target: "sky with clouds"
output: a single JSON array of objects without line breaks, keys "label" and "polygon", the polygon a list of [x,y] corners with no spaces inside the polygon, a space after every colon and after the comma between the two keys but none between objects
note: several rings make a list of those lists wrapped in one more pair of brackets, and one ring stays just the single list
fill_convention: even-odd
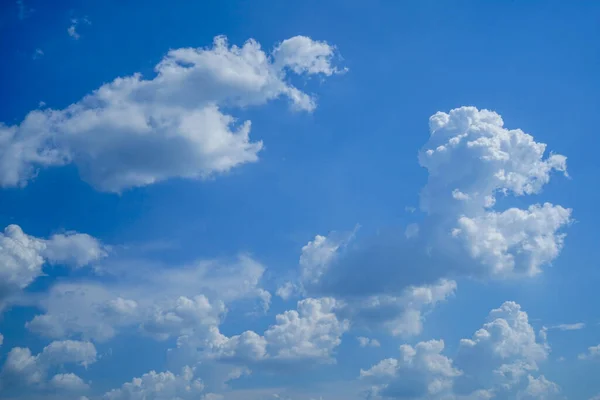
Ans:
[{"label": "sky with clouds", "polygon": [[65,1],[17,0],[0,4],[0,104],[0,400],[523,400],[600,400],[599,240],[598,139],[595,116],[600,106],[600,5],[594,2],[358,1]]}]

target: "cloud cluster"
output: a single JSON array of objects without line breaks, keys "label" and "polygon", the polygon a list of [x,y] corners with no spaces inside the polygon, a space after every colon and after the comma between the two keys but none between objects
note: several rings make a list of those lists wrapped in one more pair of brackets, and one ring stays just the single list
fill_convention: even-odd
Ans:
[{"label": "cloud cluster", "polygon": [[464,372],[457,385],[462,393],[494,386],[496,391],[502,391],[511,390],[516,387],[531,373],[538,370],[539,363],[547,359],[549,352],[549,347],[545,341],[540,341],[528,320],[528,316],[516,302],[505,302],[500,308],[492,310],[489,314],[488,321],[475,333],[471,339],[462,339],[456,359],[456,362]]},{"label": "cloud cluster", "polygon": [[506,302],[499,308],[491,311],[485,324],[469,339],[462,339],[455,359],[453,360],[442,354],[444,342],[435,340],[419,343],[414,347],[405,344],[400,347],[400,357],[385,359],[367,370],[361,370],[360,378],[372,385],[369,391],[371,398],[396,399],[560,399],[560,388],[554,383],[549,381],[542,375],[534,376],[539,367],[539,363],[547,358],[550,349],[546,343],[538,340],[525,312],[515,302]]},{"label": "cloud cluster", "polygon": [[360,371],[360,379],[376,384],[372,387],[370,394],[375,397],[398,399],[439,398],[451,392],[454,379],[462,373],[452,365],[452,360],[441,354],[444,348],[444,341],[431,340],[426,342],[420,342],[414,347],[405,344],[400,347],[400,358],[391,358],[383,360],[369,369]]},{"label": "cloud cluster", "polygon": [[169,371],[158,373],[152,370],[138,378],[134,378],[131,382],[124,383],[121,388],[112,390],[108,392],[104,395],[103,399],[108,400],[171,400],[175,399],[182,400],[187,400],[208,399],[202,396],[204,389],[204,385],[202,381],[194,378],[194,369],[187,366],[182,369],[181,374],[177,375]]},{"label": "cloud cluster", "polygon": [[[18,126],[0,125],[0,186],[22,186],[34,177],[39,168],[75,163],[82,178],[100,191],[119,192],[129,188],[143,186],[173,178],[203,179],[225,172],[239,165],[257,161],[263,142],[250,140],[250,121],[239,122],[221,110],[258,106],[280,97],[287,97],[295,109],[311,111],[316,107],[315,99],[288,83],[286,77],[289,72],[305,75],[331,75],[337,71],[332,62],[335,51],[333,46],[301,36],[290,38],[277,45],[271,54],[266,54],[255,40],[249,40],[241,47],[229,45],[225,37],[215,37],[212,48],[184,48],[171,50],[155,67],[156,76],[146,80],[139,74],[118,78],[105,84],[79,101],[61,110],[32,110]],[[73,25],[73,36],[77,35]]]},{"label": "cloud cluster", "polygon": [[95,362],[97,355],[94,345],[88,342],[66,340],[64,341],[55,341],[44,347],[43,351],[33,356],[29,348],[16,347],[10,350],[0,374],[0,384],[6,388],[23,387],[42,389],[78,391],[87,389],[88,385],[76,375],[71,373],[56,373],[48,382],[47,377],[49,371],[54,367],[69,364],[78,364],[86,366]]},{"label": "cloud cluster", "polygon": [[[554,154],[545,157],[546,146],[520,130],[506,130],[498,113],[464,106],[448,113],[437,113],[430,118],[430,138],[419,154],[419,162],[430,174],[422,191],[420,209],[426,214],[419,224],[365,238],[357,230],[316,236],[301,248],[296,277],[280,286],[276,292],[284,301],[299,297],[295,308],[280,312],[265,330],[237,330],[238,334],[225,334],[221,326],[231,309],[250,302],[260,312],[268,312],[272,296],[262,285],[266,267],[245,254],[231,260],[205,260],[179,266],[110,261],[105,278],[60,282],[33,298],[40,312],[25,325],[29,330],[49,338],[82,340],[53,342],[35,357],[27,348],[12,348],[1,375],[46,388],[81,391],[88,385],[76,375],[62,371],[47,379],[53,366],[68,363],[92,363],[96,352],[89,340],[101,343],[129,330],[169,343],[169,360],[183,368],[180,374],[152,371],[105,394],[105,399],[214,399],[197,377],[196,368],[229,365],[227,380],[236,379],[255,370],[282,371],[317,364],[333,363],[343,336],[352,327],[406,337],[421,334],[426,314],[455,294],[458,279],[469,277],[484,279],[526,278],[538,274],[560,254],[565,238],[563,228],[571,222],[571,209],[548,203],[499,210],[499,196],[539,194],[555,170],[566,174],[566,157]],[[35,168],[75,163],[84,179],[100,190],[116,192],[173,178],[206,178],[256,159],[263,143],[249,140],[249,123],[238,124],[221,110],[259,105],[285,95],[295,108],[310,111],[315,107],[314,99],[288,83],[287,73],[332,75],[339,72],[332,63],[334,47],[299,36],[280,43],[269,55],[253,40],[240,47],[230,46],[223,37],[216,38],[212,49],[174,49],[156,66],[156,77],[147,80],[138,75],[117,79],[64,110],[32,111],[19,126],[0,127],[0,165],[5,165],[0,180],[5,186],[24,184],[35,175]],[[454,358],[444,354],[444,341],[434,339],[400,347],[400,355],[360,371],[361,382],[368,382],[370,398],[397,399],[550,399],[561,396],[559,387],[539,373],[539,366],[550,354],[544,331],[537,337],[524,311],[512,301],[489,313],[487,322],[470,338],[461,340]],[[107,248],[90,235],[70,232],[41,239],[26,235],[17,225],[10,225],[0,237],[0,306],[42,274],[45,263],[81,268],[107,256]],[[361,347],[379,347],[378,340],[358,337]],[[581,324],[550,327],[563,330],[582,328]],[[583,358],[591,358],[597,351],[593,346]]]},{"label": "cloud cluster", "polygon": [[96,239],[86,234],[71,232],[52,235],[48,240],[27,235],[18,225],[8,225],[0,236],[0,310],[6,306],[10,299],[32,283],[35,279],[43,274],[43,264],[63,265],[73,268],[79,268],[104,258],[107,254],[107,248]]},{"label": "cloud cluster", "polygon": [[117,283],[103,284],[92,281],[58,283],[39,299],[38,307],[44,311],[27,323],[27,329],[51,338],[73,337],[103,341],[111,339],[122,330],[133,328],[159,340],[191,333],[208,332],[209,328],[219,325],[229,306],[243,300],[247,301],[258,300],[257,306],[262,310],[268,309],[271,295],[259,286],[265,269],[261,264],[245,255],[233,260],[207,260],[175,268],[138,265],[134,273],[129,269],[130,263],[121,272],[116,264],[111,272],[118,273],[113,278]]},{"label": "cloud cluster", "polygon": [[456,289],[455,279],[470,277],[488,279],[526,278],[538,274],[559,255],[566,237],[562,229],[571,222],[571,209],[548,203],[531,205],[524,209],[514,207],[502,210],[495,209],[497,196],[523,196],[539,193],[555,171],[566,174],[566,157],[556,154],[545,155],[546,145],[535,141],[532,136],[518,129],[506,130],[502,119],[496,112],[462,106],[447,113],[439,112],[430,117],[430,138],[419,153],[419,163],[428,170],[428,180],[421,193],[420,209],[426,214],[421,223],[409,225],[405,231],[382,231],[374,237],[362,237],[357,230],[345,233],[333,232],[329,236],[318,235],[302,248],[297,279],[281,286],[277,292],[284,300],[294,295],[329,296],[340,300],[340,312],[355,323],[384,328],[395,334],[412,335],[420,333],[424,313],[453,294]]},{"label": "cloud cluster", "polygon": [[255,367],[271,368],[275,366],[280,367],[288,365],[298,366],[308,363],[334,363],[333,352],[341,342],[341,337],[349,328],[348,320],[340,320],[335,313],[337,305],[336,300],[329,298],[322,298],[318,299],[308,298],[298,302],[296,310],[289,310],[275,317],[275,322],[261,335],[251,331],[246,331],[239,335],[228,337],[219,332],[218,327],[214,326],[207,337],[186,335],[180,337],[178,341],[178,350],[188,354],[196,352],[198,360],[207,359],[227,361]]}]

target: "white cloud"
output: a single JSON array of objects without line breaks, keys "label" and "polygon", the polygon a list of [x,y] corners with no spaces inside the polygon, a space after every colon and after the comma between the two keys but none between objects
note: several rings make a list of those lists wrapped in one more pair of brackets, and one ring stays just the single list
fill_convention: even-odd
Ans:
[{"label": "white cloud", "polygon": [[71,19],[71,24],[67,30],[68,35],[74,39],[77,40],[82,36],[77,32],[77,27],[82,23],[89,25],[91,25],[91,23],[87,17],[82,18],[84,19],[74,18]]},{"label": "white cloud", "polygon": [[194,378],[194,369],[186,366],[182,370],[181,374],[177,375],[169,371],[158,373],[152,370],[138,378],[134,378],[131,382],[124,383],[121,388],[112,390],[104,395],[104,399],[109,400],[172,400],[176,399],[181,400],[203,399],[202,394],[204,390],[204,385],[200,379]]},{"label": "white cloud", "polygon": [[560,388],[554,383],[549,381],[542,375],[534,376],[540,362],[548,358],[549,346],[543,342],[539,342],[525,312],[521,311],[520,306],[513,302],[505,302],[501,307],[490,312],[487,323],[473,335],[472,339],[461,339],[458,354],[454,361],[442,354],[444,343],[440,341],[421,342],[414,347],[407,345],[401,346],[401,357],[385,359],[367,370],[361,370],[360,377],[371,385],[370,394],[372,398],[399,399],[448,399],[479,400],[495,398],[502,399],[549,399],[560,398]]},{"label": "white cloud", "polygon": [[[452,110],[448,113],[438,112],[430,118],[430,139],[419,154],[419,162],[429,171],[429,180],[423,191],[421,202],[421,208],[429,213],[447,215],[450,207],[457,216],[456,208],[471,215],[471,210],[484,210],[494,203],[493,197],[500,192],[509,192],[519,195],[538,193],[550,179],[550,173],[554,170],[566,172],[566,157],[554,154],[543,160],[546,144],[535,142],[532,136],[518,129],[510,130],[503,127],[503,120],[497,113],[487,110],[479,110],[474,107],[463,107]],[[457,200],[453,194],[459,192],[463,194]]]},{"label": "white cloud", "polygon": [[367,337],[357,337],[360,347],[379,347],[381,346],[380,342],[376,339],[372,339]]},{"label": "white cloud", "polygon": [[330,298],[322,298],[318,299],[308,298],[298,302],[297,310],[290,310],[276,316],[276,322],[261,335],[251,331],[246,331],[239,335],[228,337],[219,332],[218,327],[214,326],[206,336],[185,335],[178,338],[178,352],[189,355],[196,351],[196,361],[204,359],[220,360],[239,363],[255,367],[276,365],[280,367],[290,364],[296,365],[315,363],[330,363],[334,361],[332,357],[334,351],[341,342],[341,335],[349,329],[348,321],[339,320],[334,312],[337,305],[335,300]]},{"label": "white cloud", "polygon": [[588,352],[579,354],[578,357],[580,360],[600,358],[600,343],[599,345],[593,346],[588,347],[587,351]]},{"label": "white cloud", "polygon": [[553,329],[563,331],[567,331],[580,330],[585,328],[586,324],[582,322],[578,323],[566,324],[560,324],[549,327],[548,329]]},{"label": "white cloud", "polygon": [[130,262],[125,262],[124,271],[116,264],[110,271],[117,273],[114,277],[115,283],[110,285],[90,282],[68,283],[57,283],[37,304],[45,313],[36,316],[26,325],[29,330],[52,338],[79,337],[101,341],[111,339],[121,330],[136,327],[155,338],[164,339],[186,334],[207,332],[210,327],[219,325],[227,310],[226,306],[244,300],[258,300],[261,310],[268,309],[270,294],[259,286],[265,269],[262,265],[245,255],[233,260],[218,260],[200,261],[188,266],[178,267],[152,267],[137,265],[133,272]]},{"label": "white cloud", "polygon": [[455,293],[456,287],[456,281],[442,280],[432,285],[416,286],[406,288],[402,293],[396,296],[383,294],[356,298],[343,298],[338,309],[339,315],[352,321],[353,324],[366,327],[370,329],[383,329],[394,335],[412,336],[420,334],[423,328],[424,312],[431,309],[440,302],[444,301]]},{"label": "white cloud", "polygon": [[[79,364],[85,366],[96,362],[96,350],[93,344],[89,342],[73,341],[68,340],[66,341],[54,341],[44,348],[42,352],[34,356],[28,348],[15,347],[9,352],[3,367],[0,377],[4,385],[25,385],[30,386],[43,387],[47,384],[46,377],[48,372],[51,367],[67,364]],[[72,388],[74,383],[79,381],[76,376],[69,374],[66,376],[55,376],[49,383],[55,388]]]},{"label": "white cloud", "polygon": [[318,282],[329,267],[332,261],[341,247],[345,246],[352,237],[352,233],[339,235],[334,232],[327,237],[319,235],[316,235],[313,241],[309,241],[307,245],[303,246],[299,262],[300,269],[301,281],[304,285],[310,285]]},{"label": "white cloud", "polygon": [[331,60],[334,55],[335,48],[325,42],[318,41],[314,41],[307,37],[303,36],[297,36],[285,40],[276,47],[273,52],[274,66],[279,69],[288,68],[299,74],[323,74],[327,76],[341,72],[336,67],[331,64]]},{"label": "white cloud", "polygon": [[555,397],[560,394],[561,390],[559,386],[555,383],[548,380],[542,375],[537,378],[535,378],[530,375],[527,378],[528,382],[527,387],[522,391],[517,394],[517,400],[536,399],[550,399]]},{"label": "white cloud", "polygon": [[99,243],[98,240],[89,235],[75,232],[66,232],[66,233],[52,235],[49,239],[44,241],[45,247],[41,253],[44,258],[51,264],[62,264],[77,268],[82,267],[107,256],[107,248]]},{"label": "white cloud", "polygon": [[301,290],[295,283],[287,281],[284,284],[277,288],[276,293],[276,295],[286,301],[295,296],[300,294]]},{"label": "white cloud", "polygon": [[161,306],[155,306],[148,316],[145,316],[141,327],[143,331],[159,339],[166,339],[172,335],[178,336],[183,335],[198,335],[201,331],[208,330],[212,327],[219,325],[222,316],[226,311],[224,303],[217,301],[211,304],[207,297],[203,295],[198,295],[191,298],[181,296],[174,301]]},{"label": "white cloud", "polygon": [[72,373],[68,373],[64,374],[60,374],[54,375],[51,379],[49,383],[55,390],[73,392],[81,392],[89,389],[89,385],[84,382],[81,378],[76,375]]},{"label": "white cloud", "polygon": [[0,309],[17,293],[32,283],[35,279],[43,274],[42,268],[45,263],[66,265],[75,268],[85,266],[102,258],[107,255],[106,248],[96,239],[88,235],[72,232],[54,235],[49,239],[42,239],[25,234],[18,225],[10,225],[5,228],[4,233],[0,233]]},{"label": "white cloud", "polygon": [[565,235],[561,233],[557,233],[559,229],[570,221],[571,211],[560,206],[554,206],[546,202],[543,206],[534,205],[525,210],[514,208],[501,212],[487,212],[481,216],[471,218],[463,216],[458,219],[458,226],[453,232],[453,236],[464,240],[465,245],[473,258],[479,260],[490,275],[509,276],[513,274],[534,275],[541,272],[541,266],[549,263],[557,257],[562,248]]},{"label": "white cloud", "polygon": [[422,192],[421,203],[422,210],[442,218],[449,225],[455,224],[453,236],[462,240],[469,254],[484,267],[485,274],[504,276],[514,274],[533,275],[539,272],[542,266],[549,263],[557,257],[562,247],[564,234],[558,233],[560,229],[570,222],[571,210],[549,204],[531,206],[525,210],[514,208],[499,212],[492,210],[498,194],[519,196],[539,193],[544,185],[548,183],[553,171],[566,172],[566,157],[554,153],[544,159],[546,144],[535,142],[532,136],[518,129],[510,130],[504,128],[502,118],[495,112],[468,107],[461,107],[448,113],[438,112],[430,118],[430,139],[419,154],[419,163],[428,170],[429,180]]},{"label": "white cloud", "polygon": [[544,267],[554,261],[562,249],[565,235],[561,230],[571,222],[571,210],[551,203],[533,204],[526,208],[494,209],[497,196],[538,194],[550,179],[553,171],[566,172],[566,157],[555,154],[544,157],[546,145],[535,141],[532,136],[521,131],[504,129],[502,118],[495,112],[462,106],[447,113],[438,112],[430,118],[430,138],[419,154],[419,162],[430,174],[421,194],[421,210],[427,213],[423,221],[404,232],[381,232],[370,238],[356,237],[355,232],[326,236],[318,235],[301,250],[298,284],[308,296],[330,296],[345,302],[352,307],[389,320],[387,324],[396,334],[415,334],[421,331],[422,305],[434,306],[436,302],[422,303],[420,307],[410,307],[410,288],[438,286],[444,289],[439,302],[454,292],[454,278],[473,277],[487,279],[526,278],[540,273]]},{"label": "white cloud", "polygon": [[407,345],[400,346],[400,358],[392,358],[383,360],[369,369],[360,371],[360,378],[372,384],[371,396],[394,399],[414,399],[425,398],[429,399],[440,398],[452,393],[453,380],[462,373],[452,365],[452,360],[441,354],[444,348],[444,341],[431,340],[426,342],[420,342],[414,347]]},{"label": "white cloud", "polygon": [[457,366],[465,372],[460,381],[462,392],[471,392],[478,389],[486,389],[492,387],[498,390],[511,390],[519,386],[530,372],[537,371],[539,362],[546,360],[549,353],[549,346],[544,342],[538,341],[533,327],[529,324],[528,316],[516,302],[505,302],[500,308],[492,310],[488,317],[488,322],[469,339],[462,339],[456,361]]},{"label": "white cloud", "polygon": [[[393,280],[389,280],[390,290],[377,287],[369,293],[355,293],[350,285],[344,285],[347,276],[341,271],[332,271],[335,277],[337,273],[342,279],[335,288],[328,287],[331,270],[340,267],[340,263],[344,263],[347,247],[353,245],[357,228],[350,232],[341,233],[333,232],[328,236],[316,235],[315,239],[303,247],[299,262],[299,277],[297,283],[288,282],[278,290],[286,297],[295,292],[310,296],[327,295],[337,299],[336,313],[340,318],[351,320],[353,324],[371,329],[382,328],[395,335],[415,335],[421,333],[425,310],[429,311],[438,303],[453,295],[456,289],[456,282],[444,279],[436,281],[429,285],[413,285],[405,287],[394,287]],[[363,277],[359,291],[375,280],[385,279],[385,276],[375,276],[366,269],[356,271],[345,271]]]},{"label": "white cloud", "polygon": [[276,317],[276,324],[272,326],[265,332],[264,336],[270,349],[276,358],[286,359],[295,358],[306,358],[329,359],[333,350],[341,343],[340,336],[349,328],[348,321],[339,321],[334,312],[337,304],[335,300],[330,298],[313,299],[309,298],[298,302],[297,311],[293,310],[287,311]]},{"label": "white cloud", "polygon": [[79,33],[76,30],[76,25],[74,24],[70,26],[69,27],[67,30],[68,33],[73,39],[78,40],[80,37]]},{"label": "white cloud", "polygon": [[[4,186],[22,186],[34,177],[38,168],[75,163],[83,179],[101,191],[120,192],[128,188],[143,186],[173,178],[205,179],[243,164],[257,161],[263,142],[250,140],[250,121],[238,122],[233,116],[222,113],[222,108],[232,109],[261,105],[280,97],[288,97],[295,108],[311,111],[317,106],[314,99],[288,83],[286,77],[288,70],[305,74],[331,75],[336,69],[331,63],[334,50],[330,45],[303,37],[295,37],[282,42],[271,55],[266,54],[255,40],[249,40],[241,47],[229,46],[225,37],[216,37],[212,48],[183,48],[171,50],[155,67],[156,77],[144,80],[139,74],[115,79],[63,110],[32,110],[18,126],[0,126],[0,167],[0,184]],[[73,28],[72,33],[75,38],[77,33]]]}]

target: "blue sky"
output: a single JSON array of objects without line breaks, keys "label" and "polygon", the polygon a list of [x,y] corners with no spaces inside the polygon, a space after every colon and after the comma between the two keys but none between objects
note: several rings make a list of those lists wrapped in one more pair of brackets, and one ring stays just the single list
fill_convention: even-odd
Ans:
[{"label": "blue sky", "polygon": [[594,2],[398,2],[136,1],[24,1],[4,1],[0,7],[0,93],[0,378],[0,399],[310,400],[407,399],[600,399],[600,317],[597,313],[599,193],[595,113],[600,105],[599,5]]}]

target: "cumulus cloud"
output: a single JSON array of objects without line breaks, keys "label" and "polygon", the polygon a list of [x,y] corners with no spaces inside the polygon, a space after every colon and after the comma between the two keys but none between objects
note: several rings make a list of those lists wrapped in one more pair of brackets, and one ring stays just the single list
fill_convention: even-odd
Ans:
[{"label": "cumulus cloud", "polygon": [[438,303],[444,301],[455,293],[456,287],[456,281],[442,280],[432,285],[416,286],[407,288],[397,296],[384,294],[355,298],[351,297],[343,298],[338,309],[339,315],[352,321],[354,325],[362,326],[372,329],[382,329],[394,335],[412,336],[420,334],[423,328],[424,312],[431,310]]},{"label": "cumulus cloud", "polygon": [[276,324],[270,327],[264,334],[268,346],[274,357],[283,359],[298,358],[314,358],[328,360],[332,352],[341,342],[340,336],[349,328],[348,321],[339,321],[335,314],[336,300],[329,298],[313,299],[309,298],[298,302],[297,310],[286,311],[276,317]]},{"label": "cumulus cloud", "polygon": [[491,311],[485,324],[469,339],[461,339],[456,359],[452,360],[443,354],[444,346],[443,341],[421,342],[414,347],[407,345],[401,346],[401,357],[385,359],[367,370],[361,370],[360,375],[361,379],[371,384],[370,391],[371,398],[400,399],[548,399],[560,398],[560,388],[542,375],[534,376],[539,367],[539,363],[547,358],[550,349],[546,343],[538,340],[525,312],[515,302],[506,302],[499,308]]},{"label": "cumulus cloud", "polygon": [[596,359],[600,358],[600,343],[599,345],[593,346],[588,347],[587,352],[579,354],[577,358],[581,360],[592,359]]},{"label": "cumulus cloud", "polygon": [[246,331],[239,335],[228,337],[219,332],[218,327],[214,327],[207,337],[181,336],[178,341],[178,350],[186,354],[191,354],[195,351],[200,359],[209,359],[235,362],[254,367],[264,366],[268,368],[272,366],[297,365],[309,363],[330,363],[334,361],[332,357],[334,351],[341,342],[341,335],[349,329],[348,321],[338,319],[334,311],[337,306],[336,300],[329,298],[322,298],[318,299],[308,298],[298,302],[296,310],[289,310],[276,316],[276,322],[261,335],[251,331]]},{"label": "cumulus cloud", "polygon": [[490,211],[481,216],[470,218],[464,215],[458,219],[458,226],[451,232],[454,237],[463,239],[464,243],[472,257],[480,262],[489,273],[494,276],[504,276],[513,274],[530,275],[535,275],[541,272],[541,266],[549,263],[557,257],[562,248],[565,234],[558,233],[559,229],[570,221],[571,211],[560,206],[556,206],[546,203],[542,205],[532,205],[526,210],[512,208],[502,212],[496,212]]},{"label": "cumulus cloud", "polygon": [[[507,129],[498,113],[473,107],[460,107],[447,113],[439,112],[430,117],[430,138],[419,153],[419,164],[428,170],[428,180],[421,193],[420,208],[427,215],[419,224],[411,224],[404,229],[387,231],[382,230],[375,236],[365,237],[355,230],[347,233],[334,232],[327,236],[318,235],[302,248],[297,280],[280,288],[280,293],[287,297],[297,288],[305,295],[333,297],[345,303],[354,323],[368,320],[371,325],[374,317],[394,334],[419,334],[424,313],[456,291],[455,279],[466,277],[485,279],[527,278],[538,274],[560,254],[565,238],[563,228],[571,222],[571,210],[551,203],[533,204],[523,209],[514,207],[502,210],[496,210],[496,198],[500,196],[522,196],[540,193],[555,171],[566,174],[566,157],[556,154],[545,155],[547,145],[535,141],[532,136],[518,129]],[[411,298],[418,291],[430,293],[429,300]]]},{"label": "cumulus cloud", "polygon": [[556,258],[562,246],[564,235],[556,232],[570,221],[571,210],[549,204],[531,206],[526,210],[511,208],[501,212],[493,211],[498,194],[520,196],[539,193],[549,181],[553,171],[566,172],[566,157],[553,153],[544,159],[547,144],[536,142],[532,136],[518,129],[508,130],[499,114],[488,110],[479,110],[474,107],[461,107],[448,113],[438,112],[430,118],[430,138],[419,154],[419,163],[428,170],[429,177],[421,195],[421,210],[457,226],[453,230],[453,237],[461,238],[470,255],[479,262],[487,274],[496,275],[522,274],[531,275],[538,273],[541,267]]},{"label": "cumulus cloud", "polygon": [[539,363],[547,359],[549,352],[549,347],[545,341],[539,341],[533,328],[529,323],[528,316],[516,302],[505,302],[500,308],[492,310],[488,317],[488,321],[475,333],[471,339],[462,339],[456,359],[456,363],[465,373],[458,381],[457,386],[462,393],[469,392],[479,389],[493,388],[499,393],[506,391],[513,393],[530,373],[539,369]]},{"label": "cumulus cloud", "polygon": [[11,297],[31,284],[35,279],[43,274],[43,267],[45,263],[52,264],[65,265],[74,268],[82,267],[101,259],[107,255],[107,250],[98,240],[88,235],[74,232],[69,232],[62,234],[56,234],[47,239],[38,238],[25,234],[18,225],[8,225],[0,236],[0,310],[4,307]]},{"label": "cumulus cloud", "polygon": [[[263,143],[250,140],[250,121],[239,121],[221,110],[258,106],[280,97],[287,97],[295,109],[311,111],[316,107],[315,99],[288,83],[286,78],[289,72],[306,75],[331,75],[337,71],[332,63],[334,48],[326,43],[299,36],[281,42],[271,54],[266,54],[255,40],[249,40],[241,47],[228,45],[226,37],[216,37],[211,48],[183,48],[171,50],[155,67],[156,76],[146,80],[139,74],[116,78],[63,110],[32,110],[18,126],[0,125],[0,185],[5,186],[23,186],[34,177],[38,169],[72,163],[76,165],[82,178],[101,191],[120,192],[129,188],[143,186],[173,178],[205,179],[246,163],[256,162]],[[79,37],[73,24],[68,32],[74,37]]]},{"label": "cumulus cloud", "polygon": [[11,387],[24,385],[31,387],[43,388],[49,385],[55,389],[85,389],[85,384],[80,378],[73,374],[56,374],[48,383],[47,378],[48,373],[53,367],[68,364],[78,364],[86,366],[95,362],[97,354],[94,345],[88,342],[65,340],[67,341],[54,341],[47,346],[38,355],[32,355],[29,348],[14,347],[8,354],[0,375],[1,382],[4,386]]},{"label": "cumulus cloud", "polygon": [[518,393],[516,398],[519,400],[534,399],[548,399],[557,398],[561,391],[560,387],[555,383],[548,380],[542,375],[537,378],[535,378],[530,375],[527,378],[528,382],[527,387],[523,390]]},{"label": "cumulus cloud", "polygon": [[[456,289],[456,281],[441,279],[430,284],[394,287],[394,282],[390,280],[390,288],[375,287],[370,291],[368,287],[374,279],[382,279],[368,274],[360,274],[364,271],[348,271],[346,263],[346,254],[354,254],[353,250],[347,247],[354,244],[358,227],[350,232],[334,232],[327,236],[317,235],[302,248],[299,263],[298,279],[294,282],[287,282],[278,289],[277,294],[285,299],[297,294],[308,296],[317,296],[321,295],[333,297],[338,301],[336,312],[340,318],[351,320],[354,325],[366,327],[370,329],[384,329],[395,335],[415,335],[421,332],[424,313],[430,310],[438,303],[453,295]],[[353,290],[355,286],[342,284],[347,282],[342,270],[363,277],[358,293]],[[331,276],[340,277],[342,281],[334,281],[330,280]]]},{"label": "cumulus cloud", "polygon": [[279,286],[276,290],[276,295],[286,301],[293,297],[297,296],[301,294],[301,288],[296,284],[292,282],[288,281]]},{"label": "cumulus cloud", "polygon": [[159,373],[151,371],[138,378],[134,378],[131,382],[124,383],[121,388],[112,390],[106,393],[103,398],[106,400],[140,400],[144,399],[161,400],[170,400],[177,399],[181,400],[202,399],[207,399],[201,395],[204,390],[204,383],[199,379],[194,377],[194,369],[188,366],[182,369],[181,373],[177,375],[169,371]]},{"label": "cumulus cloud", "polygon": [[331,264],[334,259],[338,254],[338,250],[346,245],[352,238],[353,232],[346,234],[340,234],[333,232],[327,237],[320,235],[316,235],[313,241],[309,241],[307,245],[303,246],[299,262],[301,283],[306,286],[318,283]]},{"label": "cumulus cloud", "polygon": [[444,341],[431,340],[426,342],[420,342],[414,347],[405,344],[400,347],[400,357],[383,360],[369,369],[360,371],[360,379],[374,384],[370,393],[371,397],[380,398],[401,399],[438,398],[451,393],[454,378],[460,375],[460,371],[453,366],[452,360],[441,354],[444,348]]},{"label": "cumulus cloud", "polygon": [[49,383],[52,388],[59,391],[74,392],[81,392],[89,389],[89,385],[83,381],[80,377],[72,373],[67,373],[65,374],[57,374],[53,376]]}]

